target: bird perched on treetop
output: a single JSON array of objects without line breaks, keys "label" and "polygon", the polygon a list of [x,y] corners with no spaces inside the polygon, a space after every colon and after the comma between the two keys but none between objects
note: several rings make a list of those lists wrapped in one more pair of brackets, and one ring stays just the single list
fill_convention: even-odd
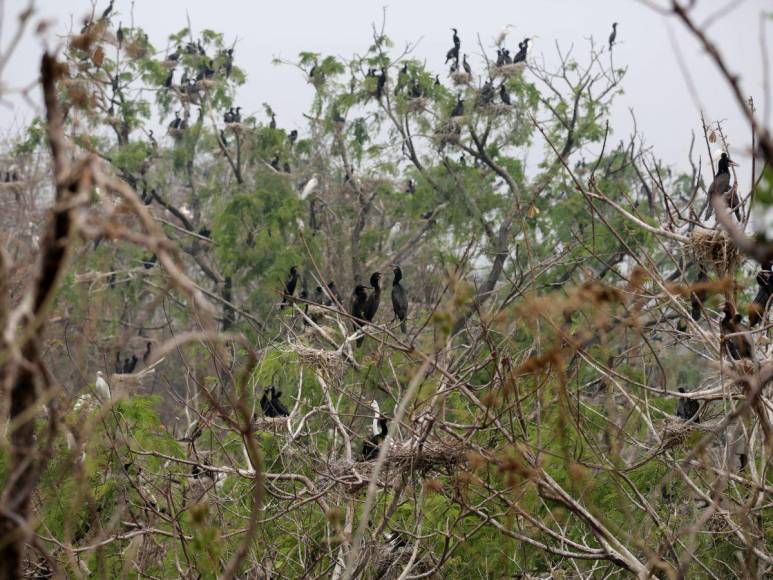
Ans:
[{"label": "bird perched on treetop", "polygon": [[513,64],[519,64],[517,63],[525,62],[529,51],[531,40],[528,36],[519,44],[519,51],[513,58]]},{"label": "bird perched on treetop", "polygon": [[721,194],[735,214],[738,220],[741,221],[739,202],[737,195],[733,194],[730,200],[727,192],[731,191],[730,184],[731,176],[730,171],[730,167],[738,166],[735,162],[731,161],[727,153],[723,152],[718,163],[718,167],[717,172],[708,190],[709,203],[706,215],[706,219],[710,218],[713,213],[712,198]]},{"label": "bird perched on treetop", "polygon": [[405,289],[401,286],[402,272],[400,267],[395,265],[393,269],[394,275],[391,294],[391,297],[395,318],[400,320],[400,327],[403,334],[407,333],[406,321],[408,309],[408,301]]},{"label": "bird perched on treetop", "polygon": [[465,72],[469,75],[472,75],[472,70],[467,60],[467,56],[465,53],[463,56],[463,68]]},{"label": "bird perched on treetop", "polygon": [[728,355],[732,360],[748,359],[752,359],[752,345],[744,331],[742,323],[742,315],[736,314],[734,305],[728,301],[723,307],[724,316],[720,323],[723,344]]},{"label": "bird perched on treetop", "polygon": [[617,28],[618,24],[619,23],[615,22],[611,25],[613,29],[609,37],[609,48],[611,49],[614,45],[616,41],[617,35]]},{"label": "bird perched on treetop", "polygon": [[446,57],[445,64],[452,60],[458,61],[459,58],[460,42],[457,29],[452,28],[453,33],[453,41],[454,45],[447,53]]}]

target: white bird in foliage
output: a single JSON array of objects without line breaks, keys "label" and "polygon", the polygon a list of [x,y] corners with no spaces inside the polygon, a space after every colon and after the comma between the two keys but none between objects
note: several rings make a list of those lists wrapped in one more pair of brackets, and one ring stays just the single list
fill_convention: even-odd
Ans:
[{"label": "white bird in foliage", "polygon": [[314,173],[311,178],[307,181],[302,190],[299,197],[303,200],[305,199],[314,192],[319,184],[318,176]]},{"label": "white bird in foliage", "polygon": [[97,376],[95,384],[95,388],[98,396],[103,402],[111,400],[111,394],[109,386],[105,379],[103,374],[101,371],[97,371]]},{"label": "white bird in foliage", "polygon": [[514,26],[512,24],[508,24],[500,30],[495,39],[495,44],[497,47],[501,47],[505,41],[511,30]]}]

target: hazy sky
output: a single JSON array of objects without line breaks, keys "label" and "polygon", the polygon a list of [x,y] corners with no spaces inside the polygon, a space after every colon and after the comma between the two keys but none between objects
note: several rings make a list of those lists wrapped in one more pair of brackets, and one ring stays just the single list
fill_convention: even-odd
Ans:
[{"label": "hazy sky", "polygon": [[[450,26],[460,28],[462,51],[470,53],[473,64],[479,51],[476,37],[479,33],[486,46],[505,24],[514,25],[510,45],[527,35],[539,35],[533,51],[550,63],[556,61],[555,41],[565,50],[574,45],[578,59],[587,54],[587,37],[605,43],[614,20],[619,22],[619,44],[615,50],[615,65],[630,67],[624,82],[625,94],[616,101],[612,122],[616,140],[627,136],[631,128],[630,108],[636,113],[639,130],[667,164],[684,167],[691,130],[699,130],[698,113],[702,107],[710,119],[724,119],[734,148],[748,147],[749,132],[728,89],[703,51],[675,20],[665,18],[634,0],[431,0],[391,0],[387,2],[362,0],[297,0],[266,2],[227,0],[116,0],[117,20],[142,26],[156,47],[165,48],[168,35],[186,26],[189,16],[194,29],[208,28],[225,33],[227,42],[237,40],[236,58],[249,77],[238,99],[248,113],[262,111],[261,103],[269,102],[277,113],[280,126],[303,128],[302,116],[313,93],[297,69],[272,65],[275,56],[291,59],[304,50],[347,56],[365,51],[372,38],[371,23],[381,21],[383,6],[387,11],[387,32],[399,47],[419,40],[415,54],[438,72],[444,71],[443,60],[450,43]],[[736,9],[712,27],[713,36],[740,76],[745,91],[755,96],[759,109],[763,109],[763,74],[760,41],[760,13],[773,11],[771,0],[698,0],[704,16],[733,3]],[[34,81],[43,44],[40,38],[28,37],[3,74],[4,85],[22,86]],[[37,15],[55,20],[54,30],[62,32],[89,10],[89,0],[36,0]],[[10,106],[0,106],[0,125],[6,133],[19,128],[34,115],[28,105],[16,101]],[[10,25],[28,0],[5,0],[2,45],[8,45]],[[671,40],[673,36],[699,95],[700,103],[690,94]],[[773,20],[767,20],[768,35],[773,37]],[[47,43],[54,46],[58,39],[50,33]],[[98,0],[100,13],[108,0]]]}]

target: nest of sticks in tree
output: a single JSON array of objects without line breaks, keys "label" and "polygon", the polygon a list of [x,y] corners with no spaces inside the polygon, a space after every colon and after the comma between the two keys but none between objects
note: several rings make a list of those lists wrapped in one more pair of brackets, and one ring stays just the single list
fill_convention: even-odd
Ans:
[{"label": "nest of sticks in tree", "polygon": [[673,416],[665,418],[660,426],[661,438],[661,449],[666,450],[683,445],[693,432],[706,432],[711,431],[717,427],[717,421],[705,420],[699,423],[693,420],[689,421]]},{"label": "nest of sticks in tree", "polygon": [[696,227],[692,232],[688,246],[688,252],[696,261],[712,264],[718,276],[724,276],[733,269],[738,259],[738,251],[725,231],[718,229],[711,229]]},{"label": "nest of sticks in tree", "polygon": [[113,398],[124,396],[128,396],[135,393],[139,387],[147,386],[147,382],[154,376],[156,367],[165,359],[161,358],[152,365],[134,373],[116,373],[109,376],[108,380]]},{"label": "nest of sticks in tree", "polygon": [[249,129],[248,125],[241,123],[228,123],[225,125],[226,129],[230,130],[235,133],[243,133]]},{"label": "nest of sticks in tree", "polygon": [[[468,450],[464,444],[454,441],[433,440],[424,442],[421,446],[417,446],[415,441],[397,442],[390,449],[379,475],[378,486],[387,487],[394,485],[407,472],[426,473],[454,467],[463,464],[466,460]],[[329,463],[330,476],[322,476],[326,481],[334,480],[337,484],[345,487],[348,492],[353,493],[368,487],[377,462],[375,458],[373,460],[348,462],[344,460]]]},{"label": "nest of sticks in tree", "polygon": [[525,63],[517,63],[519,64],[514,64],[499,66],[492,67],[491,71],[492,77],[500,77],[509,79],[514,76],[521,74],[525,67]]},{"label": "nest of sticks in tree", "polygon": [[[362,559],[367,561],[369,566],[373,571],[373,577],[383,580],[390,580],[398,578],[410,560],[413,549],[412,545],[400,546],[395,546],[388,543],[382,543],[373,541],[368,543],[362,551]],[[429,571],[432,567],[432,562],[426,557],[418,556],[411,569],[412,574],[420,574]]]},{"label": "nest of sticks in tree", "polygon": [[429,106],[429,99],[423,98],[412,98],[408,100],[406,108],[408,112],[414,112],[412,113],[428,110]]},{"label": "nest of sticks in tree", "polygon": [[197,86],[202,89],[204,90],[208,90],[216,86],[217,81],[216,81],[212,79],[204,79],[197,82]]},{"label": "nest of sticks in tree", "polygon": [[343,373],[346,367],[346,362],[341,352],[312,348],[308,346],[294,343],[289,343],[286,348],[285,352],[296,354],[301,364],[322,372],[330,377],[340,377]]},{"label": "nest of sticks in tree", "polygon": [[472,81],[472,75],[469,74],[463,71],[452,73],[451,78],[453,83],[458,86],[461,85],[469,85]]}]

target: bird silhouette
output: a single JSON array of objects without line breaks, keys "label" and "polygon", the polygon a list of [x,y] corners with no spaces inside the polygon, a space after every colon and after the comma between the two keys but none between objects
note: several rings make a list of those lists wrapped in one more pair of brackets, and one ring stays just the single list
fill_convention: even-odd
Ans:
[{"label": "bird silhouette", "polygon": [[[694,417],[695,417],[695,423],[699,423],[699,417],[696,416],[699,410],[700,406],[699,402],[695,400],[682,397],[680,397],[678,402],[676,416],[686,421],[688,421]],[[681,393],[685,393],[685,389],[679,386],[678,391]]]},{"label": "bird silhouette", "polygon": [[709,202],[706,214],[706,219],[710,218],[713,213],[713,207],[711,201],[714,196],[721,195],[735,213],[737,219],[741,222],[740,204],[736,194],[731,192],[730,183],[731,178],[730,167],[738,165],[735,162],[731,161],[727,153],[723,152],[718,163],[718,167],[717,172],[708,190]]},{"label": "bird silhouette", "polygon": [[403,334],[407,333],[407,328],[406,321],[408,309],[408,301],[405,289],[401,286],[402,272],[400,266],[394,266],[393,270],[394,274],[391,295],[392,304],[395,318],[400,320],[400,327]]},{"label": "bird silhouette", "polygon": [[297,266],[292,266],[290,269],[289,276],[284,284],[284,288],[283,299],[280,309],[283,308],[289,304],[289,298],[293,296],[297,285],[298,279],[298,275]]},{"label": "bird silhouette", "polygon": [[720,323],[720,327],[722,334],[722,340],[727,354],[733,360],[748,359],[752,359],[752,346],[747,336],[743,334],[744,330],[742,323],[742,316],[735,313],[735,309],[732,303],[728,301],[723,307],[724,316]]},{"label": "bird silhouette", "polygon": [[530,47],[531,39],[527,37],[519,45],[519,50],[513,58],[513,64],[525,62],[528,54],[528,51]]},{"label": "bird silhouette", "polygon": [[615,22],[612,25],[612,31],[609,37],[609,45],[610,51],[614,45],[616,41],[617,35],[617,28],[618,24],[619,23]]},{"label": "bird silhouette", "polygon": [[373,291],[368,297],[364,314],[365,319],[371,322],[374,320],[380,304],[381,290],[380,283],[381,273],[375,271],[370,278],[370,284]]},{"label": "bird silhouette", "polygon": [[[360,320],[365,319],[365,313],[368,297],[365,286],[361,285],[357,285],[354,289],[350,311],[355,320],[353,320],[354,329],[356,330],[362,327]],[[364,339],[364,337],[357,338],[357,346],[360,347]]]},{"label": "bird silhouette", "polygon": [[503,82],[500,86],[499,92],[500,98],[503,104],[510,106],[512,104],[510,96],[504,83]]}]

